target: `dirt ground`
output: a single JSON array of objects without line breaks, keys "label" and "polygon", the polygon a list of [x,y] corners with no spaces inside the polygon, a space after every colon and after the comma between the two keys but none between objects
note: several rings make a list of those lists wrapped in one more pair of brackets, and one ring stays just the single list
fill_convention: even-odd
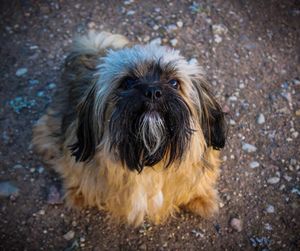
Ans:
[{"label": "dirt ground", "polygon": [[[283,1],[226,1],[220,0],[208,1],[141,1],[137,0],[117,1],[80,1],[70,0],[40,1],[21,0],[17,1],[1,1],[0,36],[0,102],[0,250],[205,250],[300,250],[300,107],[300,1]],[[156,226],[146,223],[137,229],[109,224],[105,213],[92,209],[78,212],[67,209],[60,199],[60,180],[56,173],[47,168],[31,149],[32,127],[51,101],[55,91],[60,84],[59,78],[62,63],[74,34],[83,33],[90,29],[105,30],[126,35],[133,41],[143,43],[153,41],[180,49],[188,59],[197,60],[204,68],[215,92],[224,109],[229,112],[228,120],[230,127],[227,145],[222,154],[224,162],[221,168],[221,176],[218,188],[221,198],[219,215],[212,220],[204,220],[192,214],[182,213],[162,225]],[[232,218],[238,225],[232,228]]]}]

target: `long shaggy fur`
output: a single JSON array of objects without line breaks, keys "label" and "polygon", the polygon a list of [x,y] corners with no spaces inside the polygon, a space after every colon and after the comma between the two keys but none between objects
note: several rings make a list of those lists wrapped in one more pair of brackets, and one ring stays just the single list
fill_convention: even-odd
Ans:
[{"label": "long shaggy fur", "polygon": [[[215,186],[219,173],[219,149],[225,145],[225,127],[224,116],[219,105],[209,90],[201,68],[197,65],[190,65],[177,51],[164,47],[153,45],[131,45],[125,37],[104,32],[99,33],[91,32],[86,36],[77,38],[72,51],[66,60],[62,80],[64,86],[57,96],[56,100],[34,127],[33,142],[38,153],[63,177],[66,201],[70,206],[87,207],[96,207],[108,211],[114,219],[134,225],[139,225],[146,218],[155,223],[160,223],[182,207],[205,217],[211,216],[218,211],[218,197]],[[155,102],[142,95],[149,83],[159,90],[159,99]],[[178,79],[181,88],[175,89],[167,84],[170,79]]]}]

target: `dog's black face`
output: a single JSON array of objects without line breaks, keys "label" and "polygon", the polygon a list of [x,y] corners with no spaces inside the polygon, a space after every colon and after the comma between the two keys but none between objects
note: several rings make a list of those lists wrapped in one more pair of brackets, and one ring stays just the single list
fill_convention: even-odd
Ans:
[{"label": "dog's black face", "polygon": [[140,76],[133,71],[127,76],[121,80],[120,88],[115,93],[114,97],[116,104],[110,120],[110,134],[111,150],[117,150],[120,159],[129,169],[142,171],[144,166],[153,166],[165,158],[166,167],[176,160],[180,160],[188,146],[191,135],[193,131],[190,124],[191,117],[191,112],[187,104],[182,98],[180,94],[180,82],[176,77],[171,66],[166,67],[163,71],[159,64],[147,64],[149,68],[146,75]]}]

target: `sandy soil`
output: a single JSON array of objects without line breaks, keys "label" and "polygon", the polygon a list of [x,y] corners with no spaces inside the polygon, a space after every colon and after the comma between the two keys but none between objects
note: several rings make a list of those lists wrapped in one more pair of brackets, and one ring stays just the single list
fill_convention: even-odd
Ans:
[{"label": "sandy soil", "polygon": [[[299,62],[300,48],[300,1],[224,1],[220,0],[195,2],[191,1],[83,1],[65,0],[45,1],[16,0],[1,2],[0,34],[0,102],[0,250],[211,250],[300,250],[300,135],[300,66]],[[32,126],[41,115],[59,85],[60,69],[73,35],[86,32],[89,27],[124,34],[134,41],[143,43],[155,39],[163,44],[179,48],[188,59],[197,59],[204,68],[215,92],[223,107],[230,112],[228,118],[230,125],[228,143],[222,154],[224,162],[221,169],[221,176],[218,188],[222,199],[220,214],[212,220],[204,220],[194,215],[183,213],[159,226],[147,224],[137,229],[109,224],[104,213],[93,209],[77,212],[68,209],[59,200],[57,192],[60,188],[59,177],[44,165],[31,149]],[[236,219],[241,231],[236,231],[230,224],[232,217]],[[245,149],[245,143],[255,146],[256,150],[249,154]]]}]

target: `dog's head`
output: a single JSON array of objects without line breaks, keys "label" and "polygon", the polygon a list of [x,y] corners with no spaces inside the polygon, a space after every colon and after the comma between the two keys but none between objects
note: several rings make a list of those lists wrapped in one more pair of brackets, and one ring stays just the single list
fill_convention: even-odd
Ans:
[{"label": "dog's head", "polygon": [[194,133],[200,130],[204,140],[203,146],[219,149],[225,146],[225,124],[224,115],[220,107],[209,90],[201,69],[197,64],[189,64],[177,51],[164,47],[152,45],[141,46],[137,45],[131,48],[108,52],[107,56],[103,58],[98,70],[98,80],[89,90],[79,105],[77,127],[77,142],[71,148],[77,161],[88,161],[92,159],[97,149],[106,149],[130,169],[141,171],[144,166],[153,166],[161,161],[165,161],[166,166],[182,159],[189,148],[189,144]]}]

